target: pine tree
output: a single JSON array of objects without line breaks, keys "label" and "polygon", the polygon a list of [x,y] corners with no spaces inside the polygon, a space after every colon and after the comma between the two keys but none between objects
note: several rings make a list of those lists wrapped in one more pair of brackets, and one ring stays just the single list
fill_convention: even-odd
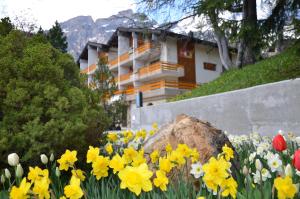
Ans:
[{"label": "pine tree", "polygon": [[68,44],[66,40],[67,39],[62,30],[60,25],[56,20],[55,23],[49,31],[48,36],[48,38],[53,47],[60,50],[65,53],[67,50]]}]

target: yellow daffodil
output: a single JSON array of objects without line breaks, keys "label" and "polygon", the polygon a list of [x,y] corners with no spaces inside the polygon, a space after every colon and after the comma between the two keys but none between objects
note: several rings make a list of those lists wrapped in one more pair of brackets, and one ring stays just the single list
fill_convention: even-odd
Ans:
[{"label": "yellow daffodil", "polygon": [[36,181],[35,181],[33,189],[34,194],[38,195],[38,198],[45,199],[43,198],[48,199],[50,198],[50,194],[48,190],[49,188],[50,181],[47,177],[43,177],[43,178]]},{"label": "yellow daffodil", "polygon": [[159,169],[167,173],[169,173],[171,170],[173,166],[171,162],[168,158],[164,158],[160,157],[159,160]]},{"label": "yellow daffodil", "polygon": [[38,180],[40,180],[44,177],[48,178],[49,176],[49,171],[46,169],[43,170],[36,166],[35,168],[29,167],[28,180],[29,180],[33,183]]},{"label": "yellow daffodil", "polygon": [[30,197],[27,195],[30,189],[31,185],[31,183],[27,182],[26,183],[26,178],[23,178],[21,182],[19,187],[13,186],[10,193],[10,198],[13,199],[26,199]]},{"label": "yellow daffodil", "polygon": [[97,147],[95,147],[89,146],[89,149],[87,153],[87,163],[91,163],[91,162],[95,161],[98,156],[100,152],[100,149]]},{"label": "yellow daffodil", "polygon": [[176,164],[180,166],[184,165],[186,162],[185,157],[184,159],[184,155],[181,151],[177,150],[174,150],[176,151],[172,151],[169,158],[171,162]]},{"label": "yellow daffodil", "polygon": [[233,152],[232,148],[228,147],[226,143],[225,146],[222,147],[222,150],[225,157],[225,160],[228,161],[233,158],[234,158],[234,150]]},{"label": "yellow daffodil", "polygon": [[109,133],[108,132],[107,137],[108,141],[115,142],[118,140],[118,135],[115,133],[111,133],[113,132]]},{"label": "yellow daffodil", "polygon": [[208,188],[214,190],[212,191],[217,192],[218,186],[221,185],[222,181],[226,179],[229,176],[228,171],[229,167],[230,169],[230,163],[225,160],[222,158],[217,160],[215,157],[211,157],[207,163],[203,165],[203,167],[204,175],[203,180]]},{"label": "yellow daffodil", "polygon": [[129,147],[129,148],[124,149],[124,152],[123,157],[127,164],[132,162],[134,158],[138,155],[138,153],[133,147]]},{"label": "yellow daffodil", "polygon": [[72,175],[73,175],[78,178],[82,181],[84,181],[86,177],[85,176],[83,171],[79,169],[75,169],[77,170],[73,169],[72,171]]},{"label": "yellow daffodil", "polygon": [[132,131],[127,130],[129,131],[124,131],[123,134],[124,138],[128,139],[126,140],[131,140],[133,138],[133,134]]},{"label": "yellow daffodil", "polygon": [[99,180],[103,177],[107,177],[108,175],[108,171],[109,159],[108,157],[98,156],[94,162],[92,164],[92,169],[93,167],[92,173],[96,176],[97,180]]},{"label": "yellow daffodil", "polygon": [[169,143],[168,143],[165,148],[165,149],[167,153],[171,153],[173,149],[172,148],[171,144]]},{"label": "yellow daffodil", "polygon": [[195,148],[191,150],[191,154],[190,155],[192,163],[194,163],[198,161],[199,159],[199,154],[196,148]]},{"label": "yellow daffodil", "polygon": [[60,159],[59,159],[56,161],[60,164],[59,167],[60,170],[66,170],[66,171],[70,168],[68,167],[73,167],[75,162],[77,161],[77,151],[73,150],[75,151],[66,150],[66,152],[62,155]]},{"label": "yellow daffodil", "polygon": [[144,157],[144,150],[142,149],[138,151],[138,155],[134,157],[132,162],[132,166],[136,167],[144,163],[146,163],[146,159]]},{"label": "yellow daffodil", "polygon": [[178,144],[178,146],[176,150],[177,151],[182,155],[182,156],[187,158],[190,157],[191,151],[191,149],[185,144]]},{"label": "yellow daffodil", "polygon": [[156,177],[153,181],[153,182],[155,186],[160,188],[162,191],[166,191],[167,189],[167,185],[169,182],[168,178],[166,177],[166,173],[163,171],[160,170],[156,171]]},{"label": "yellow daffodil", "polygon": [[202,196],[198,196],[200,197],[197,197],[197,199],[204,199],[206,198]]},{"label": "yellow daffodil", "polygon": [[80,179],[74,176],[72,176],[70,182],[70,184],[66,186],[65,185],[64,192],[64,193],[67,198],[74,199],[78,199],[82,197],[83,196],[83,192],[80,186]]},{"label": "yellow daffodil", "polygon": [[139,139],[140,138],[145,139],[147,135],[147,131],[145,129],[141,129],[143,130],[137,131],[135,138],[135,139]]},{"label": "yellow daffodil", "polygon": [[236,181],[231,177],[230,178],[223,180],[223,182],[221,184],[222,196],[224,197],[228,197],[230,194],[232,198],[236,198],[237,190],[237,186],[238,186]]},{"label": "yellow daffodil", "polygon": [[297,189],[295,184],[293,184],[292,179],[290,176],[287,176],[283,178],[281,177],[277,177],[274,181],[274,185],[278,193],[278,199],[294,198],[295,193],[296,195]]},{"label": "yellow daffodil", "polygon": [[105,148],[106,151],[109,155],[113,153],[113,149],[112,144],[110,144],[110,143],[106,145]]},{"label": "yellow daffodil", "polygon": [[121,186],[120,184],[121,189],[125,189],[127,188],[132,192],[136,194],[137,196],[140,195],[141,191],[143,191],[147,192],[152,190],[152,184],[150,180],[150,179],[153,174],[148,168],[147,164],[144,163],[137,167],[127,166],[126,165],[125,169],[121,170],[118,175],[121,181]]},{"label": "yellow daffodil", "polygon": [[150,155],[151,161],[154,165],[158,160],[159,158],[159,154],[160,155],[158,150],[154,150]]},{"label": "yellow daffodil", "polygon": [[113,171],[114,175],[117,171],[118,172],[123,169],[125,164],[125,160],[122,158],[121,158],[119,154],[116,154],[109,163],[109,167],[113,169]]}]

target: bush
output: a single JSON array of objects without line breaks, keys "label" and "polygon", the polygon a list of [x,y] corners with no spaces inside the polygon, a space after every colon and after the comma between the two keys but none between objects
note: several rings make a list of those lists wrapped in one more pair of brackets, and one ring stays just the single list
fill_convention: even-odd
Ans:
[{"label": "bush", "polygon": [[18,153],[23,157],[23,161],[36,161],[37,154],[53,152],[60,153],[66,148],[76,148],[80,153],[87,148],[88,140],[95,145],[100,134],[107,126],[109,121],[101,106],[98,106],[97,95],[91,91],[84,85],[84,81],[80,76],[79,69],[70,55],[62,53],[51,46],[47,41],[42,39],[37,35],[28,38],[21,31],[11,31],[6,37],[0,37],[0,101],[0,166],[5,164],[7,153],[13,151]]}]

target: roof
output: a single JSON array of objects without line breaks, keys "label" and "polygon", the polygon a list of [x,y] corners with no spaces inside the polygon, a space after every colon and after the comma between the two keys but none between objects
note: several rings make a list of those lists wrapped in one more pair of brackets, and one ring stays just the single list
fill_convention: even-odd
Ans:
[{"label": "roof", "polygon": [[97,48],[103,49],[107,49],[108,47],[108,45],[100,43],[88,41],[82,51],[78,58],[77,63],[79,64],[80,59],[88,59],[88,46],[89,46],[96,49]]},{"label": "roof", "polygon": [[177,38],[184,39],[188,39],[200,44],[209,45],[215,47],[217,47],[217,43],[205,40],[203,40],[193,36],[193,34],[190,34],[188,35],[176,33],[168,30],[155,28],[156,29],[146,28],[134,28],[118,27],[111,37],[108,42],[107,45],[110,46],[117,42],[117,38],[118,32],[129,32],[127,33],[133,32],[137,32],[147,34],[156,34],[164,37],[165,36],[175,37]]}]

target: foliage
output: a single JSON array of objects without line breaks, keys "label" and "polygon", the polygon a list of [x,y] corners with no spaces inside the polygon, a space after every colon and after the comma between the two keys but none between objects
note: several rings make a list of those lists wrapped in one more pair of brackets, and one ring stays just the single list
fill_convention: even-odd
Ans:
[{"label": "foliage", "polygon": [[[262,136],[256,133],[238,136],[232,135],[228,136],[235,150],[225,145],[216,157],[212,157],[202,165],[199,161],[200,155],[196,149],[192,149],[183,143],[173,146],[167,145],[165,149],[158,152],[157,158],[153,161],[152,154],[144,154],[143,142],[157,131],[157,126],[153,125],[152,133],[142,130],[137,132],[125,131],[119,133],[109,132],[106,137],[106,145],[113,145],[113,153],[108,153],[105,146],[95,147],[89,146],[86,162],[91,165],[84,171],[77,167],[77,152],[68,150],[56,161],[52,157],[49,162],[44,162],[42,167],[29,167],[29,172],[23,176],[7,175],[7,168],[1,178],[2,187],[0,191],[0,195],[5,198],[22,195],[35,197],[43,195],[47,198],[52,197],[58,198],[64,195],[68,198],[100,198],[109,199],[118,198],[125,199],[129,198],[154,199],[163,198],[167,199],[196,198],[204,197],[211,199],[231,198],[246,199],[271,198],[299,198],[300,194],[295,183],[299,181],[300,177],[299,165],[291,162],[300,161],[300,155],[297,151],[300,139],[291,133],[284,133],[280,131],[273,141],[270,137]],[[232,170],[230,160],[235,159],[240,162],[240,166]],[[288,147],[279,150],[275,147],[283,144]],[[170,169],[166,170],[166,163],[162,164],[162,159],[170,165]],[[285,139],[279,141],[278,136]]]},{"label": "foliage", "polygon": [[100,103],[103,105],[104,109],[110,117],[112,123],[111,126],[113,128],[117,125],[123,124],[128,125],[126,124],[125,124],[127,119],[127,108],[128,106],[124,98],[124,96],[120,96],[120,97],[115,96],[115,92],[117,91],[117,86],[115,82],[115,78],[111,71],[110,71],[108,67],[106,58],[100,57],[98,63],[96,71],[92,74],[92,80],[91,84],[94,88],[93,89],[100,97]]},{"label": "foliage", "polygon": [[298,40],[293,46],[282,53],[273,57],[264,60],[245,68],[241,69],[232,69],[224,73],[217,79],[208,83],[202,85],[189,92],[175,97],[170,101],[174,101],[181,100],[196,97],[209,95],[219,93],[240,89],[273,82],[300,77],[300,43]]},{"label": "foliage", "polygon": [[60,25],[56,20],[55,23],[49,31],[47,35],[48,38],[50,42],[54,48],[58,49],[63,52],[67,52],[68,43],[67,43],[66,39],[67,39],[62,30]]},{"label": "foliage", "polygon": [[33,155],[39,152],[45,153],[52,151],[59,154],[64,148],[74,148],[78,150],[80,157],[88,143],[97,143],[97,139],[107,126],[108,119],[102,108],[98,103],[98,96],[87,88],[79,74],[79,69],[70,55],[62,53],[54,48],[46,41],[42,39],[37,35],[29,38],[25,36],[23,32],[17,31],[12,31],[5,37],[0,37],[0,108],[0,165],[4,165],[7,153],[13,151],[19,153],[24,160],[36,161]]},{"label": "foliage", "polygon": [[2,18],[0,24],[0,35],[2,36],[6,36],[11,31],[14,29],[14,26],[11,21],[9,17],[4,17],[6,18]]}]

